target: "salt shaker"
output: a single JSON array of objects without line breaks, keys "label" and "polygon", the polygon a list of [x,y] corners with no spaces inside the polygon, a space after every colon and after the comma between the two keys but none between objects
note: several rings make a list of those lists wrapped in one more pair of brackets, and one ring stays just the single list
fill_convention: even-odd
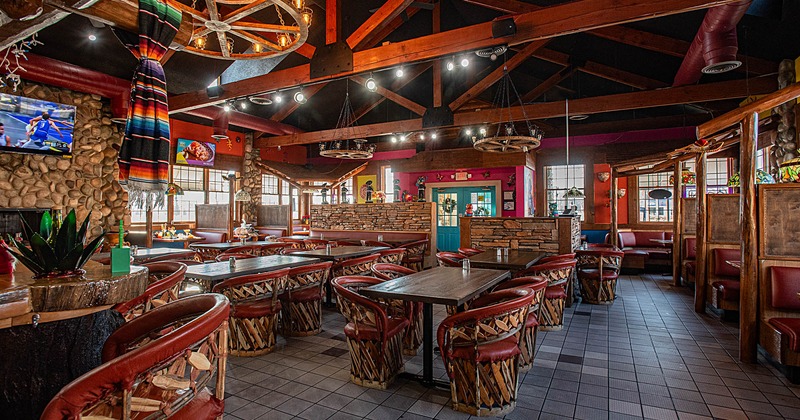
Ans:
[{"label": "salt shaker", "polygon": [[470,271],[470,262],[469,258],[464,258],[462,261],[462,270],[466,271]]},{"label": "salt shaker", "polygon": [[326,254],[330,254],[331,252],[331,244],[327,243],[329,244],[326,244]]},{"label": "salt shaker", "polygon": [[236,258],[234,257],[229,257],[229,266],[231,269],[235,268],[236,264]]},{"label": "salt shaker", "polygon": [[381,234],[380,233],[377,237],[377,241],[382,242],[383,242],[384,236]]}]

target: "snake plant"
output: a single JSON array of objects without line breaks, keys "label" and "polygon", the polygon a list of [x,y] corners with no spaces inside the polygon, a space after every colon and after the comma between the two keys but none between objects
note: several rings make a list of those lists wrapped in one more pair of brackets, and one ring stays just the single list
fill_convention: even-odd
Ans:
[{"label": "snake plant", "polygon": [[22,217],[23,232],[30,245],[30,248],[10,236],[10,242],[15,249],[8,249],[20,262],[34,272],[36,278],[56,276],[61,277],[76,275],[84,273],[83,266],[102,243],[104,239],[103,233],[86,244],[86,235],[89,228],[89,214],[81,225],[80,230],[76,231],[76,215],[73,208],[60,224],[54,222],[50,212],[45,212],[41,220],[38,232],[34,231]]}]

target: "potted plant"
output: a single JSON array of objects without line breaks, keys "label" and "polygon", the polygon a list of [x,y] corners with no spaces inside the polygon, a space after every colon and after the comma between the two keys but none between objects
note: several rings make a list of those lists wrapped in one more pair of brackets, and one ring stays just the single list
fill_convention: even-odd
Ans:
[{"label": "potted plant", "polygon": [[30,244],[30,248],[24,245],[21,241],[9,236],[9,241],[17,250],[6,247],[10,253],[34,273],[34,278],[51,277],[70,277],[82,275],[86,272],[82,268],[97,249],[102,245],[104,238],[104,233],[86,243],[86,237],[89,227],[89,214],[81,225],[80,230],[76,230],[76,215],[73,208],[60,224],[54,222],[50,212],[45,212],[40,223],[38,232],[34,231],[23,218],[23,232]]}]

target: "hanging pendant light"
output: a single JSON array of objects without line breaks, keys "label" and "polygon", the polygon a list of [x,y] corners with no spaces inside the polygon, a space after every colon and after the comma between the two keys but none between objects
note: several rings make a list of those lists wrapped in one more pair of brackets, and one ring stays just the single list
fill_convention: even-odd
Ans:
[{"label": "hanging pendant light", "polygon": [[[375,144],[368,144],[367,140],[363,138],[356,138],[350,141],[349,137],[356,137],[354,136],[344,136],[345,140],[336,140],[319,144],[319,153],[321,156],[341,159],[371,159],[376,148]],[[354,134],[356,122],[355,115],[349,97],[349,82],[347,82],[346,94],[342,109],[336,127],[336,129],[346,133],[349,131]]]}]

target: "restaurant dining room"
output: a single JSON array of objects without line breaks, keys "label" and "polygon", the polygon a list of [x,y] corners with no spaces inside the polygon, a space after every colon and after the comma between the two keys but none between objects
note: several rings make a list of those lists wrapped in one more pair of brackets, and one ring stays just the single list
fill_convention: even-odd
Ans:
[{"label": "restaurant dining room", "polygon": [[800,106],[800,1],[778,0],[1,0],[0,6],[0,420],[201,419],[541,419],[800,419]]}]

